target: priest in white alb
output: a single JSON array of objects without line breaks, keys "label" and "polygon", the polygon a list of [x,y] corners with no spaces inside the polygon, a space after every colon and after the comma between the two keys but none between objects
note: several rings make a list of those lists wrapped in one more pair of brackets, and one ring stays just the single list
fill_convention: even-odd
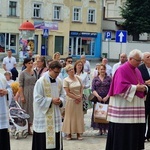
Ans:
[{"label": "priest in white alb", "polygon": [[60,72],[62,67],[60,63],[57,61],[52,61],[49,65],[49,71],[44,74],[36,83],[34,89],[34,93],[33,109],[34,113],[33,126],[33,135],[32,150],[63,150],[62,133],[61,135],[62,119],[60,109],[64,105],[65,101],[65,94],[62,83],[61,79],[58,76]]}]

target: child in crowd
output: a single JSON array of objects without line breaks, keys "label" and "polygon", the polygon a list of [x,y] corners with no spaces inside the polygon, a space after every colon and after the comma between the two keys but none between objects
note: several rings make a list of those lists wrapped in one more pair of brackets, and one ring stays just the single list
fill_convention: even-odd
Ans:
[{"label": "child in crowd", "polygon": [[9,85],[15,81],[13,80],[12,79],[12,73],[10,71],[6,71],[4,74],[5,78],[6,78],[7,82]]}]

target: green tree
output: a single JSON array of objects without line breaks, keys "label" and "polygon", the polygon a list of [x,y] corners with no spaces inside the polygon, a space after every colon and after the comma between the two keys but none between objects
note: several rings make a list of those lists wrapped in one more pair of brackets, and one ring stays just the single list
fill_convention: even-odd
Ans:
[{"label": "green tree", "polygon": [[146,33],[150,33],[150,0],[126,0],[126,2],[124,6],[119,8],[121,8],[121,16],[126,20],[123,23],[123,28],[128,31],[128,34],[133,36],[133,40],[135,41],[139,40],[139,34]]}]

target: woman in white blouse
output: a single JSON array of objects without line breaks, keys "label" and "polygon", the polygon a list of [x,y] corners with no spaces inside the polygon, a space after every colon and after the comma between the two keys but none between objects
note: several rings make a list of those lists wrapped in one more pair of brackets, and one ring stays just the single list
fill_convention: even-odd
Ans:
[{"label": "woman in white blouse", "polygon": [[74,68],[75,74],[79,76],[82,82],[84,90],[83,89],[83,94],[85,94],[87,98],[89,96],[88,92],[89,93],[90,82],[87,72],[82,71],[84,70],[84,65],[82,61],[81,60],[77,60],[74,65]]},{"label": "woman in white blouse", "polygon": [[77,60],[74,65],[75,74],[77,75],[81,78],[83,86],[84,86],[84,89],[86,89],[90,87],[90,82],[89,81],[88,74],[82,70],[84,70],[84,65],[82,61],[81,60]]}]

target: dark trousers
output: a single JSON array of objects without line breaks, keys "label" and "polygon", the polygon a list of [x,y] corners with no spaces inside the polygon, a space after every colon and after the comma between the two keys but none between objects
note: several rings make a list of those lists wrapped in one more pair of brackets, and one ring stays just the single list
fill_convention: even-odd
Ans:
[{"label": "dark trousers", "polygon": [[32,146],[32,150],[60,150],[60,144],[61,146],[61,150],[63,150],[63,142],[62,138],[59,137],[63,135],[59,135],[62,133],[60,132],[56,133],[55,138],[56,144],[56,148],[52,149],[46,149],[46,133],[39,133],[33,132],[33,137]]},{"label": "dark trousers", "polygon": [[[147,94],[147,98],[145,102],[145,120],[146,118],[145,131],[146,135],[144,136],[148,139],[150,139],[150,103],[149,99],[150,101],[150,96],[148,95]],[[146,129],[147,127],[147,131]]]},{"label": "dark trousers", "polygon": [[10,150],[10,139],[8,129],[0,129],[0,150]]}]

